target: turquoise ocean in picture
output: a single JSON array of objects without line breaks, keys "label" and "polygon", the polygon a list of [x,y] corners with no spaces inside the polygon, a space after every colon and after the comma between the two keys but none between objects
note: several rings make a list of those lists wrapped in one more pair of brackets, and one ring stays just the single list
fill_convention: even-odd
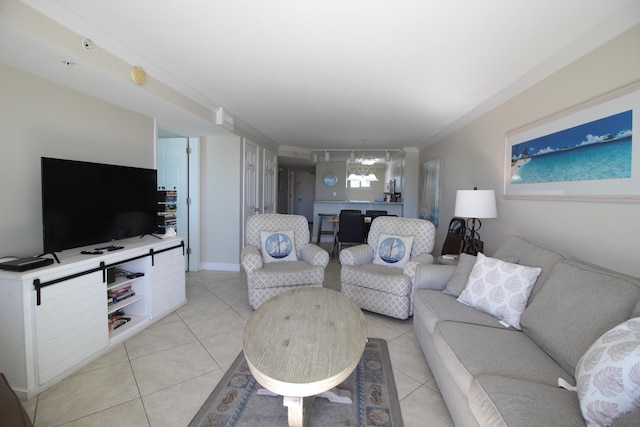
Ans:
[{"label": "turquoise ocean in picture", "polygon": [[592,122],[512,146],[511,184],[528,184],[553,182],[631,178],[632,174],[632,111],[627,111]]}]

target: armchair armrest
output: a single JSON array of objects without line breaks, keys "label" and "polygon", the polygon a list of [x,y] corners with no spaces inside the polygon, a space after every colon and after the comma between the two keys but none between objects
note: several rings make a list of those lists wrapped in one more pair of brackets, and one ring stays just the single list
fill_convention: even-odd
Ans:
[{"label": "armchair armrest", "polygon": [[367,244],[362,245],[358,245],[343,249],[340,252],[339,257],[341,265],[347,265],[352,266],[366,264],[373,262],[374,255],[374,251],[372,247]]},{"label": "armchair armrest", "polygon": [[403,269],[403,273],[411,278],[415,286],[415,277],[416,269],[419,265],[426,264],[434,264],[434,258],[431,254],[427,253],[423,253],[416,256],[410,259],[406,264]]},{"label": "armchair armrest", "polygon": [[451,265],[429,264],[423,264],[416,267],[415,284],[417,289],[444,290],[448,281],[449,281],[453,274],[456,266]]},{"label": "armchair armrest", "polygon": [[329,256],[327,251],[320,247],[311,243],[306,243],[301,249],[300,256],[301,260],[315,266],[321,266],[324,268],[326,267],[329,261]]},{"label": "armchair armrest", "polygon": [[257,247],[253,246],[245,246],[241,252],[241,265],[245,270],[248,275],[263,267],[263,259],[261,254]]}]

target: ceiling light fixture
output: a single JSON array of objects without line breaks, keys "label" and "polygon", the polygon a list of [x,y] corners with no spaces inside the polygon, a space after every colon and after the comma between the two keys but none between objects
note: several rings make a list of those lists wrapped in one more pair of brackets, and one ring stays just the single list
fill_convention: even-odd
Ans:
[{"label": "ceiling light fixture", "polygon": [[366,158],[365,155],[365,151],[364,147],[366,139],[367,138],[361,138],[362,143],[363,147],[362,152],[362,158],[360,161],[361,164],[367,166],[371,166],[375,164],[376,160],[375,158]]}]

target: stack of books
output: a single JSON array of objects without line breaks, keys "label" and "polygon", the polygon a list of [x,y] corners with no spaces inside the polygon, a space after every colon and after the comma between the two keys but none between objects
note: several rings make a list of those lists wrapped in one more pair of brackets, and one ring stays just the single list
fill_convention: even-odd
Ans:
[{"label": "stack of books", "polygon": [[135,295],[135,291],[133,290],[131,285],[123,286],[123,287],[111,290],[108,291],[108,306],[112,306],[119,302],[131,297]]},{"label": "stack of books", "polygon": [[131,317],[126,317],[124,311],[120,309],[110,314],[108,318],[108,328],[110,332],[125,324],[131,320]]}]

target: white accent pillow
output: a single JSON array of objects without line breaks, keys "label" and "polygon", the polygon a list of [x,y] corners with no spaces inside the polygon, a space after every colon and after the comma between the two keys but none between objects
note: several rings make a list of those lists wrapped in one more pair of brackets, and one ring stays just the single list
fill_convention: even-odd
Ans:
[{"label": "white accent pillow", "polygon": [[576,367],[576,386],[582,415],[589,426],[603,425],[610,425],[618,418],[627,413],[640,408],[640,317],[629,320],[615,327],[604,334],[592,344],[585,354],[581,357]]},{"label": "white accent pillow", "polygon": [[293,231],[260,231],[261,243],[261,250],[264,263],[292,261],[297,261],[297,255],[296,251]]},{"label": "white accent pillow", "polygon": [[411,252],[414,239],[414,236],[405,236],[397,235],[381,234],[378,241],[378,246],[373,260],[373,264],[381,265],[393,268],[403,269],[405,265],[411,257]]},{"label": "white accent pillow", "polygon": [[483,253],[478,253],[476,262],[471,272],[465,288],[460,295],[457,300],[462,303],[494,316],[521,331],[520,318],[526,307],[532,289],[542,269],[509,263],[495,258],[486,257]]}]

